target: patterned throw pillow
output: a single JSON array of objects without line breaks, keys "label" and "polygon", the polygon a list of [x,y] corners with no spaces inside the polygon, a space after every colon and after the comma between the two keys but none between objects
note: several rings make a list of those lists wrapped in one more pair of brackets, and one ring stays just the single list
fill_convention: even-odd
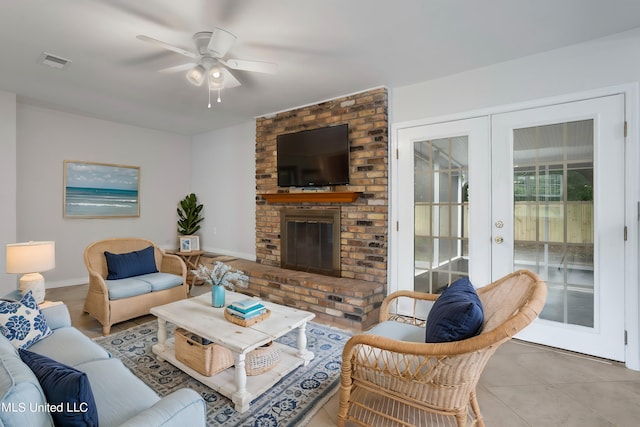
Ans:
[{"label": "patterned throw pillow", "polygon": [[32,295],[31,290],[19,301],[14,302],[4,301],[0,302],[0,332],[12,343],[14,347],[26,349],[39,340],[53,333],[48,326],[45,318]]}]

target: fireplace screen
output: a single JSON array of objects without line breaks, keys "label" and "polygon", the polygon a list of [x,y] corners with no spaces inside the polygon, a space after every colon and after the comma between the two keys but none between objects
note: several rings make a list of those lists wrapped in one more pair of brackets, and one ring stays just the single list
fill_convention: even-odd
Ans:
[{"label": "fireplace screen", "polygon": [[340,277],[340,237],[340,215],[339,210],[323,210],[287,209],[282,211],[281,220],[281,267],[290,269],[311,272]]}]

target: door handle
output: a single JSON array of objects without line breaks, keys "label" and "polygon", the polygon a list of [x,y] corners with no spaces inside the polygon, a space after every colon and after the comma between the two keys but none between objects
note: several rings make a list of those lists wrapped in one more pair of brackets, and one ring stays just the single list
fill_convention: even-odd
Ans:
[{"label": "door handle", "polygon": [[498,235],[495,239],[495,242],[498,244],[502,244],[504,241],[503,237],[499,236]]}]

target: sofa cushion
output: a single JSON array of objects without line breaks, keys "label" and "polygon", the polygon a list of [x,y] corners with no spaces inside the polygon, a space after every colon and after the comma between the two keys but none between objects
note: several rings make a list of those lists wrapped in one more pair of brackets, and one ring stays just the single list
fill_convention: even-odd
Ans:
[{"label": "sofa cushion", "polygon": [[384,321],[379,323],[365,333],[370,334],[377,335],[402,341],[413,342],[424,342],[425,330],[424,328],[416,325],[394,321]]},{"label": "sofa cushion", "polygon": [[468,277],[462,277],[447,287],[436,300],[427,317],[425,341],[433,343],[463,340],[477,335],[481,330],[484,320],[484,316],[482,304],[475,290]]},{"label": "sofa cushion", "polygon": [[136,277],[127,278],[118,280],[106,280],[105,284],[108,290],[110,300],[114,300],[132,297],[151,292],[151,285],[147,282],[140,280]]},{"label": "sofa cushion", "polygon": [[106,258],[108,273],[107,280],[113,280],[122,279],[139,275],[157,272],[157,267],[155,261],[155,251],[153,245],[144,249],[120,254],[115,254],[107,251],[103,252]]},{"label": "sofa cushion", "polygon": [[29,404],[43,407],[46,403],[46,398],[37,378],[27,365],[22,362],[14,346],[4,336],[0,335],[0,405],[2,409],[0,413],[0,426],[53,426],[53,421],[47,411],[30,411]]},{"label": "sofa cushion", "polygon": [[39,340],[51,334],[51,330],[48,326],[45,318],[32,295],[31,291],[28,291],[19,302],[12,302],[4,301],[0,302],[0,332],[17,348],[27,348]]},{"label": "sofa cushion", "polygon": [[[427,376],[428,363],[421,363],[420,358],[408,357],[401,353],[382,349],[374,346],[363,345],[358,347],[355,354],[356,364],[367,366],[373,368],[376,372],[385,371],[402,372],[406,371],[415,372],[421,371]],[[379,323],[365,333],[406,342],[423,343],[425,334],[424,327],[395,321],[384,321]],[[371,369],[365,369],[361,371],[365,377],[375,383],[379,382],[381,377],[377,374],[373,374]]]},{"label": "sofa cushion", "polygon": [[77,329],[73,327],[64,327],[54,330],[49,337],[34,344],[29,350],[49,357],[64,364],[74,367],[82,363],[94,360],[100,360],[112,357],[105,349],[90,339]]},{"label": "sofa cushion", "polygon": [[152,292],[160,291],[182,285],[182,277],[174,274],[158,272],[157,273],[153,273],[137,276],[136,279],[141,280],[149,284]]},{"label": "sofa cushion", "polygon": [[137,377],[117,358],[89,362],[76,367],[86,373],[92,386],[95,401],[99,403],[98,414],[101,426],[119,426],[142,411],[150,407],[160,400],[159,396],[141,380]]},{"label": "sofa cushion", "polygon": [[42,312],[45,317],[47,324],[52,331],[59,328],[68,327],[72,325],[71,321],[70,314],[67,307],[64,303],[60,302],[59,304],[55,304],[41,309]]},{"label": "sofa cushion", "polygon": [[98,426],[98,415],[97,408],[88,378],[85,373],[42,355],[23,349],[19,350],[21,359],[27,364],[37,377],[43,389],[48,403],[55,409],[50,412],[56,425],[68,427]]}]

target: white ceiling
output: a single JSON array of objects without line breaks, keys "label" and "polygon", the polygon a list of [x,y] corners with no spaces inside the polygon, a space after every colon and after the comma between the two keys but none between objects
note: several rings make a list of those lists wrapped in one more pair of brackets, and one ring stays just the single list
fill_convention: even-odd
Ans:
[{"label": "white ceiling", "polygon": [[[0,0],[0,90],[17,93],[19,101],[146,127],[190,135],[230,126],[259,116],[379,86],[396,87],[427,80],[597,38],[640,26],[640,0],[219,0]],[[226,57],[274,62],[280,67],[276,75],[233,71],[243,86],[222,91],[222,103],[207,108],[207,89],[190,85],[182,74],[162,74],[157,70],[189,62],[187,58],[135,39],[140,33],[192,51],[192,33],[210,30],[217,26],[230,31],[239,38]],[[37,63],[43,51],[73,61],[64,71]]]}]

